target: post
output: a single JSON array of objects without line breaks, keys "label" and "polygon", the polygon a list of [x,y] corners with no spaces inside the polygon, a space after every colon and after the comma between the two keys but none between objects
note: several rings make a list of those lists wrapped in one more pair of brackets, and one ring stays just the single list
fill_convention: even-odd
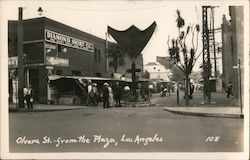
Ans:
[{"label": "post", "polygon": [[24,83],[24,73],[23,52],[23,24],[22,20],[23,12],[23,8],[21,7],[19,7],[18,18],[18,107],[20,108],[24,108],[24,97],[23,93]]},{"label": "post", "polygon": [[242,96],[241,92],[242,94],[241,87],[241,63],[239,58],[238,63],[238,72],[239,76],[238,74],[239,78],[239,100],[240,110],[241,112],[240,113],[242,114]]},{"label": "post", "polygon": [[179,105],[179,82],[177,82],[177,105]]},{"label": "post", "polygon": [[134,61],[133,59],[132,68],[132,91],[135,96],[136,94],[136,70],[135,72],[136,68]]}]

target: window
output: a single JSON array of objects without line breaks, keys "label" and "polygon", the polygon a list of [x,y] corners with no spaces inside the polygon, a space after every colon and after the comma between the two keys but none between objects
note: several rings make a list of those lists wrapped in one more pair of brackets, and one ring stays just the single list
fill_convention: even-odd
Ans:
[{"label": "window", "polygon": [[102,74],[100,73],[96,73],[96,77],[102,77]]},{"label": "window", "polygon": [[98,61],[101,62],[101,52],[99,48],[98,53]]},{"label": "window", "polygon": [[61,70],[57,70],[56,73],[56,75],[62,75],[63,71]]},{"label": "window", "polygon": [[74,70],[73,72],[72,70],[72,76],[81,76],[81,71]]},{"label": "window", "polygon": [[97,49],[95,48],[94,53],[94,57],[96,63],[97,60]]}]

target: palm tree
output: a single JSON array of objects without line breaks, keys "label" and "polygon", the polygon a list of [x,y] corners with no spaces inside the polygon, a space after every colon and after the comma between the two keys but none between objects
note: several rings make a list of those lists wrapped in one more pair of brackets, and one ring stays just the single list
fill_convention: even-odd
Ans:
[{"label": "palm tree", "polygon": [[113,67],[114,68],[114,72],[116,73],[119,65],[120,66],[121,66],[125,64],[124,57],[124,53],[123,55],[118,46],[119,45],[111,45],[109,49],[108,50],[108,57],[112,58],[111,59],[111,61],[109,61],[109,66]]}]

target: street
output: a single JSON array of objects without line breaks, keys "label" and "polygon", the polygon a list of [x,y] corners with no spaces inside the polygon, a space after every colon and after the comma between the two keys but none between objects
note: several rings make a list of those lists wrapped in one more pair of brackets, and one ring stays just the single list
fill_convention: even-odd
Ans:
[{"label": "street", "polygon": [[10,139],[10,152],[30,152],[34,153],[39,152],[150,152],[238,152],[243,151],[243,119],[224,118],[214,117],[204,117],[174,114],[163,110],[164,107],[176,101],[176,97],[172,95],[167,97],[161,97],[157,96],[153,97],[152,101],[157,102],[157,106],[147,107],[124,107],[103,109],[101,106],[95,107],[90,106],[83,109],[49,112],[9,113]]}]

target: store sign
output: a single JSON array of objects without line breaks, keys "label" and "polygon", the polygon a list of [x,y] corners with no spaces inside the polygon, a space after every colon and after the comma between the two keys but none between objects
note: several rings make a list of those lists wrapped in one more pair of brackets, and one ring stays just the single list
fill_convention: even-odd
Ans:
[{"label": "store sign", "polygon": [[54,49],[55,50],[56,49],[56,45],[48,44],[47,44],[44,46],[48,49]]},{"label": "store sign", "polygon": [[67,59],[55,57],[51,57],[47,56],[46,59],[46,65],[57,66],[61,66],[68,67],[69,65],[69,60]]},{"label": "store sign", "polygon": [[14,57],[9,57],[8,60],[8,65],[13,67],[17,67],[18,65],[18,57],[16,56]]},{"label": "store sign", "polygon": [[68,36],[55,32],[49,30],[45,30],[45,41],[46,41],[63,45],[70,47],[71,47],[87,51],[92,52],[94,52],[94,44],[92,43],[81,40]]}]

